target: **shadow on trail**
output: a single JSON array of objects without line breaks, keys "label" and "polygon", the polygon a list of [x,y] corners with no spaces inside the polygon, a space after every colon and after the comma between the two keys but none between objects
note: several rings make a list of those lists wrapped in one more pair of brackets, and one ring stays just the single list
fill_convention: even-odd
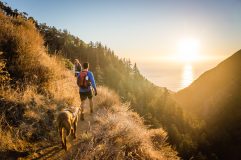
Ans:
[{"label": "shadow on trail", "polygon": [[[41,155],[40,153],[40,156],[33,159],[34,160],[46,159],[50,159],[61,151],[63,149],[59,146],[48,146],[50,147],[45,147],[44,149],[49,151],[45,152],[43,152],[45,153]],[[39,152],[42,150],[40,149],[37,151]]]},{"label": "shadow on trail", "polygon": [[39,151],[44,150],[52,147],[55,146],[56,146],[60,143],[55,142],[57,143],[50,144],[39,148],[40,149],[35,150],[35,152],[41,152]]},{"label": "shadow on trail", "polygon": [[0,154],[0,159],[9,160],[15,160],[15,159],[27,157],[30,153],[28,152],[21,152],[13,150],[9,150],[5,151],[1,151]]}]

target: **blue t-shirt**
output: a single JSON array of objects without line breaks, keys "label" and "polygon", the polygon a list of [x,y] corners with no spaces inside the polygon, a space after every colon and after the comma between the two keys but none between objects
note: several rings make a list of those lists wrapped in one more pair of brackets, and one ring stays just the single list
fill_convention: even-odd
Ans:
[{"label": "blue t-shirt", "polygon": [[[89,72],[88,70],[87,75],[91,83],[91,84],[92,85],[87,88],[80,88],[79,92],[89,92],[91,89],[91,87],[95,88],[93,89],[96,90],[96,85],[93,73],[90,71]],[[78,76],[79,78],[80,74],[80,72]]]}]

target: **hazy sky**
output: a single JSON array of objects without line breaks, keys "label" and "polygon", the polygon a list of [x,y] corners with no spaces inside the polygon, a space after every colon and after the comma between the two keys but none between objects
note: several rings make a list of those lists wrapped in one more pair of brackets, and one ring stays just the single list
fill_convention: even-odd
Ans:
[{"label": "hazy sky", "polygon": [[119,55],[135,58],[152,57],[167,55],[176,51],[176,47],[179,40],[184,37],[193,37],[200,40],[201,49],[203,53],[208,54],[220,55],[231,54],[241,48],[241,0],[118,0],[73,0],[69,1],[65,0],[3,0],[13,7],[28,13],[40,22],[45,22],[49,25],[68,30],[73,34],[78,36],[86,42],[93,41],[99,41],[107,45]]},{"label": "hazy sky", "polygon": [[118,56],[131,58],[132,62],[137,62],[142,69],[148,64],[161,62],[167,57],[177,52],[178,41],[186,37],[190,37],[198,40],[200,43],[199,51],[201,55],[207,55],[213,57],[228,57],[241,48],[241,0],[70,0],[3,0],[13,8],[26,12],[42,23],[45,22],[51,26],[55,26],[60,29],[66,29],[71,33],[78,36],[87,43],[90,41],[98,41],[114,50]]}]

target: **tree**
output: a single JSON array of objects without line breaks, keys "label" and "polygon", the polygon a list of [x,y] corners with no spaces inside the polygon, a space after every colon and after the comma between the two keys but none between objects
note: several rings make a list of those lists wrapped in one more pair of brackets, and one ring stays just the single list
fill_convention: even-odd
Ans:
[{"label": "tree", "polygon": [[97,65],[95,71],[96,69],[95,73],[96,77],[95,75],[96,79],[96,80],[99,85],[103,85],[104,83],[104,77],[103,79],[104,75],[103,72],[100,67],[101,66]]}]

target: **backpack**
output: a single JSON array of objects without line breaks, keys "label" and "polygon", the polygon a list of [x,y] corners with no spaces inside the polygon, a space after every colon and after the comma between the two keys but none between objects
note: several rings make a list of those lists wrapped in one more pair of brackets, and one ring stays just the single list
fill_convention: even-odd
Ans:
[{"label": "backpack", "polygon": [[80,88],[86,89],[90,86],[90,82],[89,78],[87,74],[89,72],[83,71],[81,72],[80,73],[78,77],[77,82],[77,83]]}]

